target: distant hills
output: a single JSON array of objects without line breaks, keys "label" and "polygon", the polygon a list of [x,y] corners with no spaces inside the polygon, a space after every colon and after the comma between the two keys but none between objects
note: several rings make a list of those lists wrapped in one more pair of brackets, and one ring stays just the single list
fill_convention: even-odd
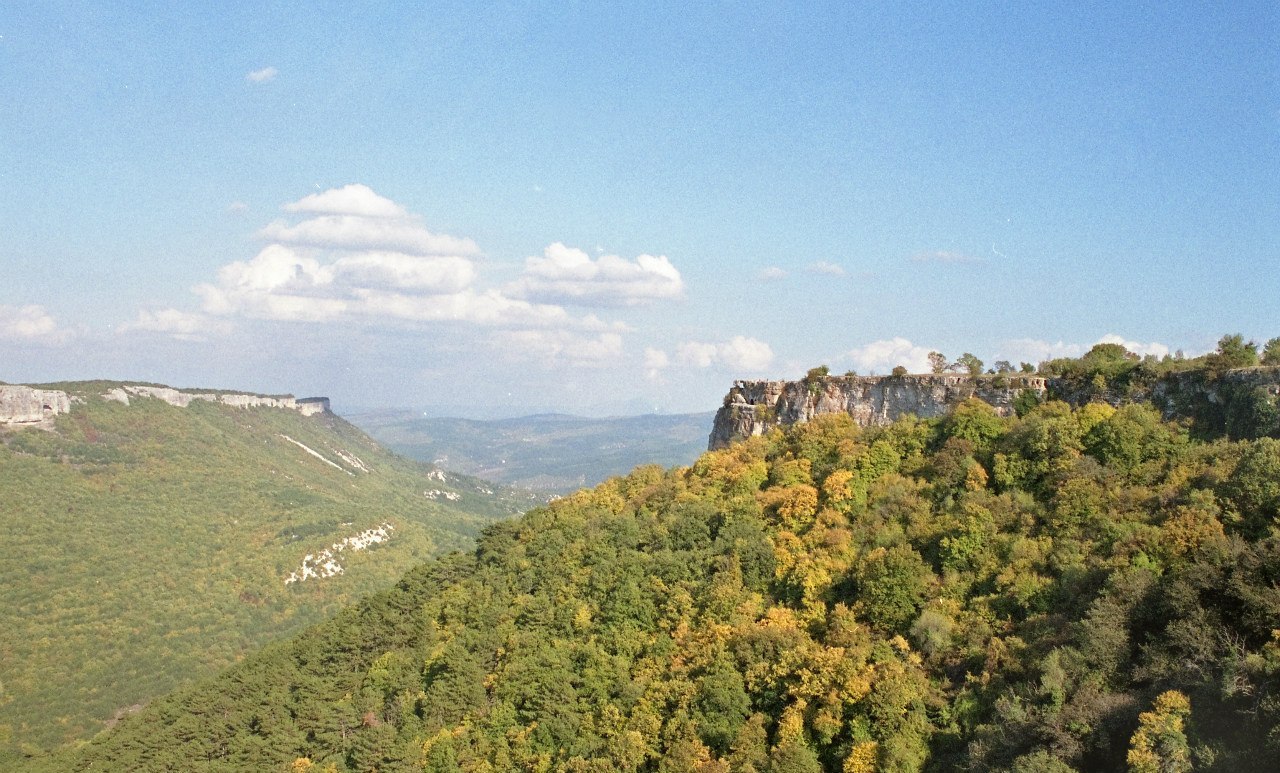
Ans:
[{"label": "distant hills", "polygon": [[641,463],[671,466],[691,464],[705,449],[714,413],[646,415],[597,419],[560,414],[549,414],[494,420],[425,417],[409,411],[356,413],[349,419],[386,446],[406,456],[491,481],[542,492],[562,494],[626,473]]},{"label": "distant hills", "polygon": [[12,769],[13,760],[89,736],[159,694],[236,662],[249,652],[324,618],[364,595],[389,586],[409,568],[445,551],[469,547],[482,526],[523,511],[541,499],[408,460],[387,451],[358,429],[326,410],[311,416],[277,407],[237,407],[261,399],[232,395],[224,400],[182,400],[191,393],[108,381],[41,385],[70,397],[37,426],[0,426],[0,581],[5,601],[0,607],[0,768]]}]

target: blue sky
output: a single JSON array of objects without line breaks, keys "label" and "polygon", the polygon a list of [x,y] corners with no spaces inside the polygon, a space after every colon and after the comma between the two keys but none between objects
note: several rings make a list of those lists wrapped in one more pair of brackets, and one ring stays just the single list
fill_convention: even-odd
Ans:
[{"label": "blue sky", "polygon": [[712,410],[733,378],[796,377],[817,363],[864,373],[921,367],[929,349],[1019,361],[1080,352],[1107,336],[1142,352],[1205,351],[1228,331],[1262,340],[1280,334],[1280,14],[1274,3],[1222,4],[636,4],[372,5],[43,3],[0,8],[0,379],[13,382],[104,377],[333,396],[336,410],[410,405],[472,416],[545,409],[582,413]]}]

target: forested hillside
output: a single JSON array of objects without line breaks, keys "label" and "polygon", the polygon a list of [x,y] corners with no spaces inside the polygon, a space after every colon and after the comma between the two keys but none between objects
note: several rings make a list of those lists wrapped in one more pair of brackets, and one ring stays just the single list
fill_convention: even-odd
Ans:
[{"label": "forested hillside", "polygon": [[198,400],[185,409],[136,395],[128,405],[100,398],[119,383],[53,384],[79,401],[48,430],[31,427],[0,430],[0,588],[0,768],[12,769],[18,759],[93,734],[157,695],[226,667],[267,643],[320,621],[363,595],[391,586],[407,569],[441,552],[468,546],[483,525],[526,509],[531,502],[478,481],[445,474],[386,452],[361,432],[330,413],[310,417],[278,408],[237,408]]},{"label": "forested hillside", "polygon": [[999,419],[986,404],[971,400],[943,419],[858,430],[847,416],[831,416],[706,454],[691,467],[667,471],[648,466],[487,529],[475,550],[418,566],[396,586],[212,679],[156,702],[60,764],[57,770],[334,771],[911,771],[1273,770],[1280,748],[1280,440],[1198,440],[1145,406],[1041,404],[1019,418]]}]

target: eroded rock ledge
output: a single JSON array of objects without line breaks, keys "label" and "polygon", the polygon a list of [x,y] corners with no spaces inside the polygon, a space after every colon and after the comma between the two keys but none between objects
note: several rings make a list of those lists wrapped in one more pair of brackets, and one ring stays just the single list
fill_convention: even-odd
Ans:
[{"label": "eroded rock ledge", "polygon": [[722,448],[737,440],[766,432],[774,427],[806,422],[817,415],[844,412],[862,426],[887,425],[907,414],[928,418],[944,415],[956,404],[975,397],[991,404],[999,415],[1014,414],[1014,401],[1025,392],[1033,392],[1040,399],[1046,394],[1046,379],[1038,376],[973,376],[957,374],[925,374],[881,377],[831,376],[809,381],[736,381],[716,415],[709,441],[710,450]]},{"label": "eroded rock ledge", "polygon": [[22,385],[0,385],[0,424],[39,424],[52,419],[53,417],[70,411],[70,399],[67,393],[63,391],[39,389]]},{"label": "eroded rock ledge", "polygon": [[[329,412],[330,404],[328,397],[296,398],[290,395],[276,397],[236,392],[187,392],[169,387],[131,384],[124,384],[109,389],[98,397],[129,405],[131,399],[142,398],[158,399],[171,405],[186,408],[195,400],[215,402],[241,408],[258,407],[271,407],[298,411],[306,417]],[[15,426],[46,425],[57,415],[71,412],[73,403],[92,395],[70,394],[66,391],[42,389],[25,385],[0,384],[0,425]]]}]

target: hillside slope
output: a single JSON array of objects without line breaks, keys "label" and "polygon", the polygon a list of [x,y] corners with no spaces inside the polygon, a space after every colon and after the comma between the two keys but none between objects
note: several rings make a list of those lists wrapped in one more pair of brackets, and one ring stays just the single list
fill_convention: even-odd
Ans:
[{"label": "hillside slope", "polygon": [[646,415],[597,419],[555,414],[486,421],[452,418],[428,418],[405,412],[356,414],[351,420],[388,447],[406,456],[492,481],[543,492],[564,494],[625,473],[642,464],[689,465],[703,451],[713,414]]},{"label": "hillside slope", "polygon": [[484,525],[530,507],[531,499],[397,457],[332,413],[309,416],[277,408],[240,408],[198,400],[183,408],[135,394],[127,405],[100,397],[121,384],[94,382],[47,386],[71,394],[70,413],[57,416],[50,431],[33,427],[0,429],[0,584],[6,595],[0,610],[0,762],[89,736],[135,706],[190,680],[228,666],[267,642],[289,635],[375,590],[388,587],[410,567],[441,552],[466,547]]},{"label": "hillside slope", "polygon": [[1146,406],[1071,408],[1053,401],[1018,417],[1000,418],[982,402],[969,401],[943,419],[859,430],[848,416],[828,416],[704,455],[690,468],[665,471],[650,466],[487,529],[474,552],[416,567],[395,587],[205,683],[158,701],[83,749],[59,769],[106,771],[722,771],[1180,770],[1272,770],[1280,747],[1280,446],[1275,439],[1199,442]]}]

